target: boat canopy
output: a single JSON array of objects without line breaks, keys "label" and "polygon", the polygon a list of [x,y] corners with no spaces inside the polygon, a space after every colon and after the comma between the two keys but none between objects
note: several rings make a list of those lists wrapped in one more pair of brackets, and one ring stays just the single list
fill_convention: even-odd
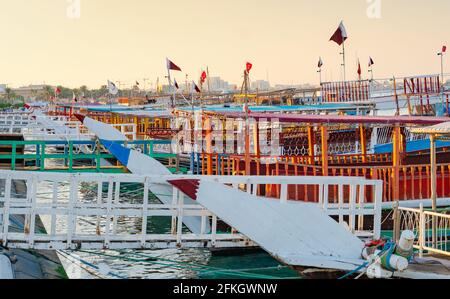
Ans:
[{"label": "boat canopy", "polygon": [[[257,120],[263,119],[270,120],[276,119],[283,123],[305,123],[324,124],[329,123],[344,124],[373,124],[396,125],[394,124],[403,125],[435,125],[447,122],[449,119],[445,117],[434,117],[412,116],[351,116],[347,115],[343,116],[339,115],[307,115],[293,114],[271,113],[250,113],[250,117]],[[245,113],[223,113],[224,117],[235,118],[245,118]]]},{"label": "boat canopy", "polygon": [[450,122],[444,122],[446,123],[442,123],[432,126],[419,128],[415,128],[411,130],[412,133],[417,134],[430,134],[441,135],[445,135],[450,137]]}]

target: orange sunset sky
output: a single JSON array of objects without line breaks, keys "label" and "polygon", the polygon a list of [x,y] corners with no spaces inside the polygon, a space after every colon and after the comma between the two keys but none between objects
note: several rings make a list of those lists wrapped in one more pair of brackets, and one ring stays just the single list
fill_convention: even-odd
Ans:
[{"label": "orange sunset sky", "polygon": [[[0,82],[15,87],[23,85],[46,83],[77,87],[84,84],[93,88],[106,83],[107,79],[131,83],[147,78],[155,83],[157,77],[165,77],[165,56],[169,57],[194,79],[208,65],[212,76],[219,76],[233,83],[239,83],[246,60],[253,63],[252,79],[270,79],[271,84],[286,83],[318,83],[317,59],[321,55],[324,62],[323,80],[341,80],[340,48],[328,40],[342,19],[350,36],[346,44],[348,80],[356,78],[356,62],[359,56],[363,69],[363,76],[368,77],[367,68],[368,57],[372,56],[375,62],[374,71],[376,78],[421,74],[440,73],[440,63],[436,54],[444,44],[450,45],[450,0],[381,0],[380,18],[370,17],[366,10],[376,4],[363,0],[153,0],[80,0],[79,18],[77,12],[77,0],[1,0],[0,25],[2,29],[2,44],[0,48]],[[182,82],[185,75],[179,72],[177,79]]]}]

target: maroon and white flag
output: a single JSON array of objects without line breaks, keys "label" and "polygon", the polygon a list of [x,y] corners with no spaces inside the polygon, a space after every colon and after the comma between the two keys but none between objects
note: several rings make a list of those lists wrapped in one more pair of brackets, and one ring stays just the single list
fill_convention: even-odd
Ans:
[{"label": "maroon and white flag", "polygon": [[196,91],[197,93],[201,93],[201,92],[200,88],[196,85],[194,81],[192,83],[192,89]]},{"label": "maroon and white flag", "polygon": [[180,67],[177,66],[177,65],[167,58],[166,57],[167,67],[169,70],[178,71],[182,71]]},{"label": "maroon and white flag", "polygon": [[358,59],[358,68],[357,72],[360,79],[361,79],[362,71],[360,62]]},{"label": "maroon and white flag", "polygon": [[370,57],[369,56],[369,61],[368,65],[370,68],[373,64],[374,66],[374,62],[372,58]]},{"label": "maroon and white flag", "polygon": [[175,85],[176,89],[179,89],[179,86],[175,78],[174,80],[174,87]]},{"label": "maroon and white flag", "polygon": [[442,48],[442,53],[445,53],[447,49],[447,46],[444,45]]},{"label": "maroon and white flag", "polygon": [[334,33],[330,39],[330,41],[333,41],[337,43],[338,45],[342,45],[348,37],[343,21],[342,20],[338,28],[335,33]]},{"label": "maroon and white flag", "polygon": [[323,66],[323,62],[321,57],[319,57],[318,66],[318,68],[321,68]]}]

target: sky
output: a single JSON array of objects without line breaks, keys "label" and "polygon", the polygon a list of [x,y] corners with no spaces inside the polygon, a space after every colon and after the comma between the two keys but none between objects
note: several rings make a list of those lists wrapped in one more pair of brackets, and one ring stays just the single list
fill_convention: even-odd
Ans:
[{"label": "sky", "polygon": [[31,84],[48,84],[75,87],[86,85],[93,87],[104,85],[108,79],[129,84],[147,79],[154,84],[158,75],[163,81],[166,74],[165,58],[169,57],[185,71],[175,74],[178,82],[184,82],[186,72],[190,79],[197,80],[202,70],[208,66],[211,76],[219,76],[232,83],[241,84],[246,61],[253,62],[252,79],[269,79],[272,84],[318,84],[317,62],[320,55],[324,61],[323,79],[328,81],[342,79],[340,46],[328,40],[343,19],[349,37],[346,43],[347,63],[347,79],[355,79],[357,75],[357,60],[360,59],[364,77],[369,77],[366,64],[370,55],[375,62],[374,72],[375,78],[440,73],[440,61],[436,54],[444,44],[450,46],[450,27],[449,23],[450,1],[445,0],[210,0],[1,0],[0,25],[2,32],[0,51],[0,82],[14,87]]}]

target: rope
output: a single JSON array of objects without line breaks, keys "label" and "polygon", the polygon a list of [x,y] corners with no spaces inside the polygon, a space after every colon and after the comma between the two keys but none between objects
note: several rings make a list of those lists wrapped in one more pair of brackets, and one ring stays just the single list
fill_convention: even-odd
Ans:
[{"label": "rope", "polygon": [[[355,274],[361,270],[367,268],[373,264],[369,264],[369,262],[366,262],[359,266],[355,269],[350,272],[339,278],[337,279],[340,280],[341,280],[349,277]],[[381,251],[377,254],[379,257],[382,256],[385,252],[390,251],[394,248],[395,244],[391,243],[387,243],[384,247],[382,251]],[[387,258],[388,262],[390,258],[390,255],[392,255],[392,252],[390,252]],[[362,276],[360,275],[356,278],[356,279]],[[360,274],[362,274],[366,273],[364,272]],[[387,269],[390,270],[391,272],[391,269]]]},{"label": "rope", "polygon": [[338,280],[342,280],[353,275],[363,269],[369,266],[369,264],[370,263],[367,262],[363,263],[363,264],[359,266],[355,269],[350,272],[339,278],[338,279]]}]

